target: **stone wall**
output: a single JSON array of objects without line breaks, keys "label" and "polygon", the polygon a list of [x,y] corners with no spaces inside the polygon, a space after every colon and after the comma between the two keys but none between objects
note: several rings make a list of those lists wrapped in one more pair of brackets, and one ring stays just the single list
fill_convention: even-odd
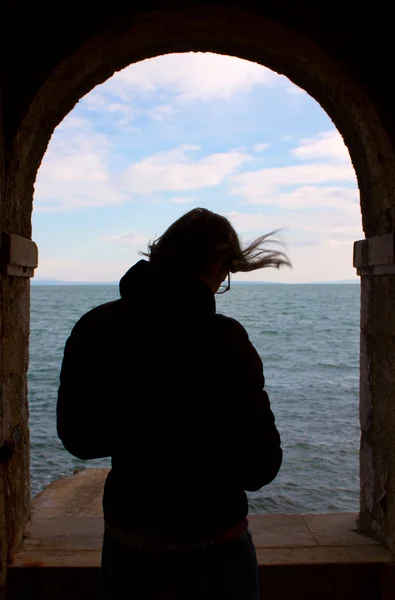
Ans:
[{"label": "stone wall", "polygon": [[[1,390],[0,401],[1,414],[0,435],[0,599],[3,586],[7,563],[11,560],[20,541],[28,518],[30,498],[29,471],[29,445],[26,377],[29,311],[29,295],[28,282],[23,281],[13,284],[3,278],[0,282],[1,308],[2,339],[0,354],[2,365],[0,381]],[[7,310],[7,304],[3,301],[10,298],[17,309]]]},{"label": "stone wall", "polygon": [[[11,277],[4,275],[2,263],[0,277],[0,456],[0,599],[4,591],[7,563],[11,560],[20,541],[28,519],[30,499],[28,414],[27,393],[27,379],[30,305],[29,298],[30,288],[28,279],[24,277]],[[25,210],[23,205],[12,206],[6,190],[7,147],[3,133],[5,129],[0,126],[0,232],[12,232],[30,236],[30,223],[28,229],[24,228],[22,214]]]},{"label": "stone wall", "polygon": [[362,525],[367,529],[372,528],[395,552],[395,311],[395,275],[373,275],[362,277],[361,294],[362,309],[361,314],[361,368],[360,407],[361,435],[360,465],[361,485],[361,509]]},{"label": "stone wall", "polygon": [[[4,588],[6,572],[7,543],[6,526],[6,505],[5,490],[3,472],[3,463],[0,461],[0,599]],[[0,87],[0,231],[3,231],[3,208],[4,186],[4,161],[5,145],[3,119],[3,111],[1,89]],[[3,317],[3,294],[0,294],[0,448],[2,447],[4,438],[3,426],[2,393],[2,371],[1,367],[2,347],[1,336]],[[2,277],[0,273],[0,292],[2,288]],[[0,85],[3,83],[0,78]]]}]

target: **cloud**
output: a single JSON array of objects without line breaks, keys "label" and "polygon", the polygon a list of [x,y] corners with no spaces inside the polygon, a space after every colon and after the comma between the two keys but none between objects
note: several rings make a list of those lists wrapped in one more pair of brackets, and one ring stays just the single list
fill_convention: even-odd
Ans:
[{"label": "cloud", "polygon": [[96,87],[81,100],[82,104],[91,111],[97,113],[111,113],[118,117],[114,123],[116,126],[123,127],[127,126],[144,113],[143,109],[137,106],[136,103],[131,101],[131,98],[124,98],[110,94],[106,89],[106,83]]},{"label": "cloud", "polygon": [[319,164],[308,164],[293,166],[267,168],[255,171],[244,172],[240,174],[234,175],[230,178],[231,188],[231,193],[241,195],[248,201],[266,196],[277,192],[277,190],[285,186],[290,186],[316,184],[331,182],[355,183],[355,172],[350,164],[335,164],[327,162]]},{"label": "cloud", "polygon": [[301,186],[290,192],[266,195],[252,195],[248,200],[248,204],[275,206],[282,209],[304,209],[308,208],[317,209],[322,209],[323,207],[338,208],[342,209],[346,205],[354,204],[359,206],[359,194],[356,188],[337,186]]},{"label": "cloud", "polygon": [[139,245],[146,245],[150,238],[146,235],[139,232],[132,231],[128,233],[110,236],[106,236],[106,241],[120,242],[124,244]]},{"label": "cloud", "polygon": [[[84,128],[90,127],[90,121],[83,117],[72,113],[69,113],[63,121],[56,130],[58,132],[80,131]],[[59,135],[59,133],[56,134]]]},{"label": "cloud", "polygon": [[174,110],[170,105],[164,104],[166,105],[160,105],[156,106],[152,109],[148,113],[151,119],[160,122],[164,119],[164,117],[174,112]]},{"label": "cloud", "polygon": [[317,134],[316,136],[312,138],[302,139],[299,146],[290,151],[292,155],[300,159],[332,159],[339,161],[350,163],[350,158],[348,150],[339,132],[335,130]]},{"label": "cloud", "polygon": [[258,143],[253,146],[253,150],[256,152],[260,152],[265,150],[269,148],[270,146],[270,144],[264,143]]},{"label": "cloud", "polygon": [[[122,170],[116,170],[111,166],[114,149],[109,137],[96,131],[88,121],[67,117],[56,131],[38,173],[35,189],[35,200],[34,207],[37,212],[53,212],[122,204],[134,200],[137,195],[144,195],[156,192],[182,192],[212,187],[220,184],[241,166],[252,158],[247,153],[235,150],[195,158],[200,150],[199,146],[185,144],[169,150],[156,153],[132,164]],[[183,194],[169,199],[173,203],[185,204],[193,200],[193,196]]]},{"label": "cloud", "polygon": [[171,198],[170,197],[169,202],[176,204],[187,204],[191,203],[195,201],[195,197],[193,196],[175,196]]},{"label": "cloud", "polygon": [[47,211],[70,210],[78,208],[91,208],[99,206],[115,205],[128,201],[131,197],[116,187],[109,165],[112,148],[110,141],[106,136],[93,130],[89,126],[83,127],[80,121],[69,117],[57,128],[39,171],[35,186],[35,211]]},{"label": "cloud", "polygon": [[113,94],[125,100],[133,98],[136,93],[151,93],[163,91],[171,92],[178,101],[187,102],[198,100],[217,99],[229,99],[234,93],[249,91],[258,85],[271,86],[276,85],[285,78],[262,66],[239,58],[208,53],[182,53],[161,56],[136,63],[115,74],[107,84],[102,84]]},{"label": "cloud", "polygon": [[184,191],[201,189],[219,185],[240,167],[252,158],[248,154],[234,151],[213,154],[193,161],[194,154],[201,149],[197,146],[185,144],[171,150],[157,153],[139,162],[134,163],[127,168],[122,176],[122,188],[134,194],[146,194],[163,191]]},{"label": "cloud", "polygon": [[[314,137],[301,140],[300,144],[291,150],[291,154],[298,159],[311,161],[305,164],[268,168],[234,175],[230,177],[230,193],[241,195],[246,204],[263,205],[270,209],[264,212],[252,214],[247,212],[233,211],[227,215],[236,228],[244,234],[257,235],[274,230],[280,230],[282,237],[289,242],[290,248],[312,246],[325,246],[328,256],[336,247],[345,247],[346,251],[351,251],[353,241],[362,237],[361,212],[355,174],[342,138],[337,132],[330,131],[321,133]],[[323,162],[311,162],[312,159],[319,159]]]},{"label": "cloud", "polygon": [[304,240],[308,242],[312,239],[317,240],[336,239],[345,241],[359,239],[361,235],[361,220],[358,206],[347,206],[340,210],[325,208],[316,212],[298,211],[288,211],[284,213],[271,214],[259,213],[244,213],[233,211],[225,215],[233,223],[234,227],[244,235],[260,235],[273,230],[281,230],[280,236],[286,240]]},{"label": "cloud", "polygon": [[263,205],[274,207],[281,210],[316,209],[321,211],[325,207],[331,209],[336,208],[341,211],[348,206],[353,206],[359,210],[359,195],[356,184],[356,176],[349,158],[348,152],[338,131],[322,132],[312,138],[302,139],[299,145],[290,151],[292,155],[300,159],[323,159],[322,162],[310,162],[303,164],[268,168],[236,174],[229,178],[230,188],[230,194],[242,196],[246,204]]},{"label": "cloud", "polygon": [[[190,52],[164,55],[138,62],[118,72],[112,77],[85,96],[81,102],[84,107],[91,111],[104,113],[109,112],[119,112],[121,117],[117,124],[123,127],[143,114],[155,121],[162,121],[167,116],[177,111],[184,104],[198,101],[227,100],[237,94],[249,92],[258,86],[272,87],[279,86],[287,90],[292,86],[288,79],[259,64],[235,57],[210,53]],[[154,107],[149,107],[149,100],[165,100]],[[142,98],[148,102],[145,106],[140,105]]]}]

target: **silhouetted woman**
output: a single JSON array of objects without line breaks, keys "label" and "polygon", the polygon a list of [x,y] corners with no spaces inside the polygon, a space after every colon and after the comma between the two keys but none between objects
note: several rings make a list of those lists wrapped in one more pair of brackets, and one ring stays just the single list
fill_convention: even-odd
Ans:
[{"label": "silhouetted woman", "polygon": [[236,320],[217,314],[214,294],[229,289],[229,273],[290,264],[285,254],[267,248],[268,236],[261,237],[243,248],[235,231],[227,219],[206,209],[197,208],[184,215],[148,247],[147,260],[139,260],[120,280],[120,299],[97,307],[83,316],[74,327],[65,347],[57,406],[58,433],[67,451],[83,460],[111,456],[112,468],[106,480],[103,501],[105,528],[102,558],[102,577],[106,598],[252,600],[258,599],[258,575],[256,555],[247,520],[248,505],[245,491],[256,491],[276,478],[282,459],[280,439],[264,386],[262,363],[245,330]]}]

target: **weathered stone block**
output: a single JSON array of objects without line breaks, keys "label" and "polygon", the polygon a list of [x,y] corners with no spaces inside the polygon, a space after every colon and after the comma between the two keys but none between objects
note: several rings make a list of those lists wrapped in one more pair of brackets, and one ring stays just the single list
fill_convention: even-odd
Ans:
[{"label": "weathered stone block", "polygon": [[3,273],[10,276],[33,277],[34,271],[38,264],[38,249],[36,244],[29,239],[13,234],[7,233],[3,233],[1,237],[1,247],[0,262]]},{"label": "weathered stone block", "polygon": [[358,269],[368,264],[368,240],[359,240],[354,243],[353,258],[353,266]]}]

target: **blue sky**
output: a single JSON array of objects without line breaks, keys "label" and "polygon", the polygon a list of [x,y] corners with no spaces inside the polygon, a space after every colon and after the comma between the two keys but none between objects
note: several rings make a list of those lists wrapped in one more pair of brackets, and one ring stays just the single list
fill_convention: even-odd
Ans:
[{"label": "blue sky", "polygon": [[157,57],[130,66],[87,94],[55,130],[38,173],[35,189],[33,219],[33,238],[39,246],[39,265],[35,278],[80,281],[116,281],[139,258],[138,251],[146,249],[147,241],[160,234],[179,216],[197,205],[227,215],[245,241],[279,227],[293,265],[292,269],[268,269],[234,276],[235,280],[306,282],[352,279],[356,278],[352,263],[352,243],[363,237],[356,179],[347,149],[330,119],[315,101],[285,78],[259,65],[231,57],[209,54],[189,53]]}]

